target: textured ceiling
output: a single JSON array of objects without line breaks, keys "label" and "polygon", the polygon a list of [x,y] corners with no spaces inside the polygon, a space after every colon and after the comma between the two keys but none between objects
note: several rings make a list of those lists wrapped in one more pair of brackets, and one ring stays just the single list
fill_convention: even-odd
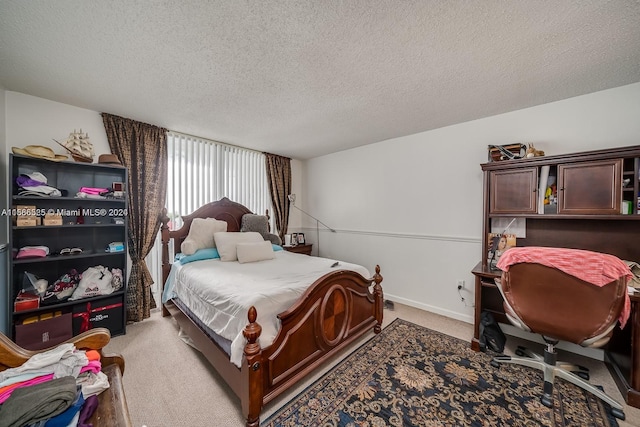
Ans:
[{"label": "textured ceiling", "polygon": [[102,112],[112,113],[194,135],[300,159],[309,158],[354,147],[640,81],[640,2],[636,0],[498,0],[466,1],[286,0],[156,1],[40,0],[20,1],[0,0],[0,85],[7,89]]}]

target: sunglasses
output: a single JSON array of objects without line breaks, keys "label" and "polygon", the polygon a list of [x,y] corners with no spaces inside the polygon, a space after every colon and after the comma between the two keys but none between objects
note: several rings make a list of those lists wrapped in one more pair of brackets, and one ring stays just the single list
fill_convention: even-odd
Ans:
[{"label": "sunglasses", "polygon": [[82,253],[84,251],[80,248],[64,248],[60,250],[59,254],[62,255],[73,255]]}]

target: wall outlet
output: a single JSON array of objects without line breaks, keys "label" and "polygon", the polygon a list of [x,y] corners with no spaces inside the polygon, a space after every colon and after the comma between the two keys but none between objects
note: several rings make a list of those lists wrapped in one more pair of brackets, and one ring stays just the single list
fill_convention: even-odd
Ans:
[{"label": "wall outlet", "polygon": [[463,289],[465,285],[465,281],[463,280],[457,280],[456,285],[457,283],[457,289]]}]

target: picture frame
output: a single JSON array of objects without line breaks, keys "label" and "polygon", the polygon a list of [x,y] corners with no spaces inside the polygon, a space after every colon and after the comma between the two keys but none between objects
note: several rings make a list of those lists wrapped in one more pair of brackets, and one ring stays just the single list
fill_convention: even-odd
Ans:
[{"label": "picture frame", "polygon": [[120,182],[112,182],[113,197],[120,198],[124,197],[124,183]]},{"label": "picture frame", "polygon": [[298,243],[298,233],[292,233],[291,236],[291,244],[292,246],[296,246]]},{"label": "picture frame", "polygon": [[305,237],[304,233],[297,233],[297,244],[301,245],[305,245]]}]

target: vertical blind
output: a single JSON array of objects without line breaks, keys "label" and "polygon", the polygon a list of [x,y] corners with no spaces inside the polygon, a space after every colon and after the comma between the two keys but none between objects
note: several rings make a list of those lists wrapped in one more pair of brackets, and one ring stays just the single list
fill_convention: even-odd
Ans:
[{"label": "vertical blind", "polygon": [[205,139],[169,131],[167,140],[168,150],[168,164],[167,211],[171,221],[172,229],[178,229],[182,224],[180,216],[189,214],[202,205],[226,197],[245,206],[255,213],[263,215],[268,208],[271,213],[271,203],[266,172],[265,157],[263,153],[228,145]]},{"label": "vertical blind", "polygon": [[[263,153],[224,144],[214,141],[175,132],[167,132],[168,163],[166,208],[170,221],[170,229],[175,230],[181,227],[183,223],[181,216],[190,214],[202,205],[226,197],[245,206],[253,212],[262,215],[268,210],[273,212],[266,173],[265,157]],[[154,295],[159,303],[162,276],[161,267],[161,238],[159,233],[154,247],[145,260],[154,280]],[[273,230],[274,219],[270,218]]]}]

